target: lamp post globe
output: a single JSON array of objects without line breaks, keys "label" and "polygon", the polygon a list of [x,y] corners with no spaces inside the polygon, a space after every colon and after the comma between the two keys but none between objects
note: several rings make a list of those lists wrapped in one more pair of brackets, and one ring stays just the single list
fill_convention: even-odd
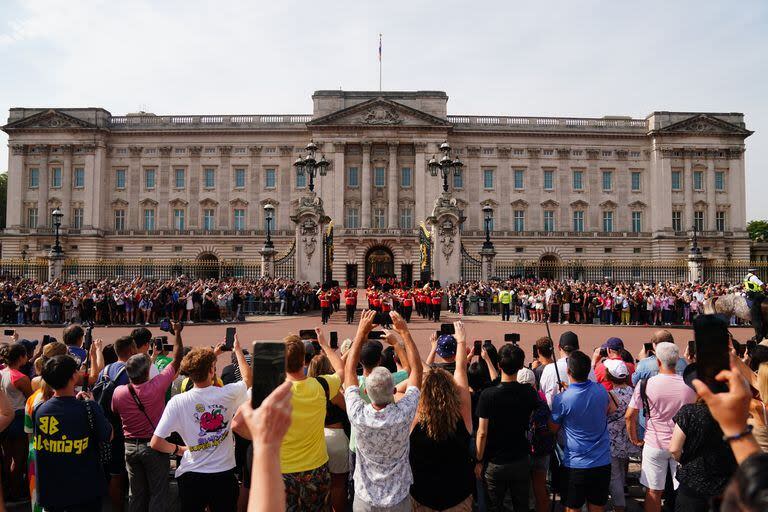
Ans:
[{"label": "lamp post globe", "polygon": [[59,233],[59,229],[61,225],[61,221],[63,214],[59,208],[55,208],[51,214],[52,218],[52,222],[55,229],[55,241],[53,249],[53,253],[59,254],[63,252],[61,247]]},{"label": "lamp post globe", "polygon": [[493,244],[490,239],[490,226],[492,219],[493,210],[491,206],[486,204],[482,209],[484,217],[485,235],[485,240],[483,244],[483,249],[493,249]]},{"label": "lamp post globe", "polygon": [[274,245],[271,239],[271,223],[273,219],[274,210],[274,206],[268,202],[264,207],[266,227],[266,238],[264,248],[273,248]]},{"label": "lamp post globe", "polygon": [[460,176],[464,165],[458,157],[454,158],[451,157],[452,148],[446,140],[438,147],[442,155],[438,160],[434,154],[431,159],[426,163],[431,176],[437,176],[439,172],[443,182],[443,192],[448,193],[448,180],[449,176]]},{"label": "lamp post globe", "polygon": [[308,175],[309,179],[308,187],[310,192],[314,192],[314,180],[316,176],[326,176],[330,164],[322,153],[319,159],[316,158],[316,153],[320,147],[313,141],[312,140],[305,146],[306,156],[299,156],[293,164],[297,169],[298,175]]}]

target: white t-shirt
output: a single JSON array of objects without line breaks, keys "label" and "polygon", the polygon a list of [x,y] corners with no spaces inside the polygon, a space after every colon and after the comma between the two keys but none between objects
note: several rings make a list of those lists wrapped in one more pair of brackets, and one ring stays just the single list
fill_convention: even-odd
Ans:
[{"label": "white t-shirt", "polygon": [[[540,389],[545,395],[548,405],[552,408],[552,400],[554,396],[561,392],[557,378],[558,374],[555,370],[555,364],[550,363],[544,367],[540,379]],[[563,357],[557,361],[557,370],[559,373],[560,381],[570,384],[570,380],[567,371],[567,358]],[[595,382],[597,381],[594,371],[591,368],[588,379]]]},{"label": "white t-shirt", "polygon": [[179,433],[188,449],[184,454],[176,473],[177,478],[186,472],[215,473],[226,471],[235,467],[234,441],[231,431],[231,421],[237,409],[246,399],[246,384],[241,381],[220,387],[210,386],[203,388],[195,387],[184,393],[176,395],[169,401],[155,430],[155,435],[165,438],[175,431]]}]

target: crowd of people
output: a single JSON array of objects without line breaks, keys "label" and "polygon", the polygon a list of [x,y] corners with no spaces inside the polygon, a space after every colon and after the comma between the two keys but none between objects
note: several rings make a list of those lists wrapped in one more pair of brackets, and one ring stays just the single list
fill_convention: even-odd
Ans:
[{"label": "crowd of people", "polygon": [[481,314],[498,314],[506,321],[513,315],[521,322],[543,322],[545,318],[554,323],[667,326],[672,325],[690,325],[695,318],[704,313],[704,301],[730,292],[726,285],[714,283],[700,284],[685,282],[598,282],[588,282],[568,280],[528,279],[517,278],[501,281],[476,281],[455,283],[448,286],[445,291],[448,299],[448,308],[451,312],[468,315]]},{"label": "crowd of people", "polygon": [[245,314],[292,315],[319,308],[318,292],[320,285],[280,278],[245,279],[241,278],[196,279],[182,276],[171,280],[113,278],[96,281],[62,281],[44,282],[23,278],[10,278],[0,282],[0,323],[21,325],[34,324],[53,324],[94,323],[98,325],[144,325],[155,324],[166,318],[188,322],[222,322],[242,320]]},{"label": "crowd of people", "polygon": [[705,347],[728,344],[727,322],[707,314],[695,319],[697,349],[680,350],[669,331],[658,330],[637,358],[626,350],[621,339],[611,337],[591,354],[583,352],[575,332],[563,332],[556,344],[546,336],[535,341],[530,356],[518,344],[473,340],[461,321],[454,323],[454,334],[431,335],[429,354],[421,355],[402,314],[388,310],[390,329],[378,330],[384,311],[363,310],[355,335],[334,350],[320,327],[307,339],[291,334],[283,339],[285,380],[254,410],[249,398],[253,379],[250,356],[235,337],[230,365],[217,370],[217,359],[228,346],[184,348],[181,322],[172,322],[173,345],[160,344],[144,326],[106,346],[77,323],[65,328],[60,342],[37,343],[12,339],[0,346],[0,428],[2,432],[2,483],[6,504],[31,498],[34,511],[97,511],[108,498],[114,511],[124,510],[126,496],[129,511],[164,511],[170,508],[169,470],[174,467],[181,511],[491,511],[549,511],[554,496],[567,511],[579,511],[586,503],[591,511],[625,510],[628,463],[640,459],[645,511],[678,510],[760,511],[768,509],[768,416],[768,346],[754,345],[741,358],[732,352],[730,367],[714,375],[692,364]]}]

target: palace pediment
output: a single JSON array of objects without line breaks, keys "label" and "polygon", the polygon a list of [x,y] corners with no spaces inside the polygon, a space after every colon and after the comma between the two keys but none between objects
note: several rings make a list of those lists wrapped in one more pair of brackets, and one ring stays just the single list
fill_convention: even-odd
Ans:
[{"label": "palace pediment", "polygon": [[58,130],[75,129],[80,130],[85,129],[92,130],[99,129],[96,125],[53,109],[50,109],[15,121],[4,126],[4,131],[15,130],[26,130],[30,129],[35,130],[41,129],[48,130]]},{"label": "palace pediment", "polygon": [[311,127],[336,126],[383,127],[415,126],[428,127],[447,127],[452,125],[448,121],[411,107],[383,98],[375,98],[370,100],[315,119],[306,124]]},{"label": "palace pediment", "polygon": [[748,136],[754,133],[737,125],[723,120],[707,114],[698,114],[655,131],[652,133],[659,134],[670,134],[723,135],[733,135]]}]

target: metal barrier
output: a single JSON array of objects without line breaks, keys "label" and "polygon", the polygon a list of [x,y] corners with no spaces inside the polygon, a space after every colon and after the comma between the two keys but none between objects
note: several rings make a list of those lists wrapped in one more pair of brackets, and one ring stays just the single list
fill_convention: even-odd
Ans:
[{"label": "metal barrier", "polygon": [[[665,281],[682,282],[687,281],[689,276],[688,260],[665,260],[659,261],[634,259],[632,260],[573,260],[561,262],[538,261],[534,260],[496,261],[494,267],[494,276],[500,278],[520,277],[524,278],[589,281],[602,281],[606,279],[613,281],[624,281],[661,282]],[[749,262],[706,262],[703,267],[704,280],[720,282],[737,282],[742,278],[750,264]],[[768,272],[768,263],[763,263],[762,273]]]},{"label": "metal barrier", "polygon": [[462,280],[480,280],[482,273],[482,265],[481,260],[475,258],[467,252],[463,244],[461,246],[461,276]]},{"label": "metal barrier", "polygon": [[295,239],[290,248],[285,255],[276,258],[274,262],[274,269],[275,277],[293,279],[295,276],[295,267],[296,269],[295,254],[296,245]]}]

